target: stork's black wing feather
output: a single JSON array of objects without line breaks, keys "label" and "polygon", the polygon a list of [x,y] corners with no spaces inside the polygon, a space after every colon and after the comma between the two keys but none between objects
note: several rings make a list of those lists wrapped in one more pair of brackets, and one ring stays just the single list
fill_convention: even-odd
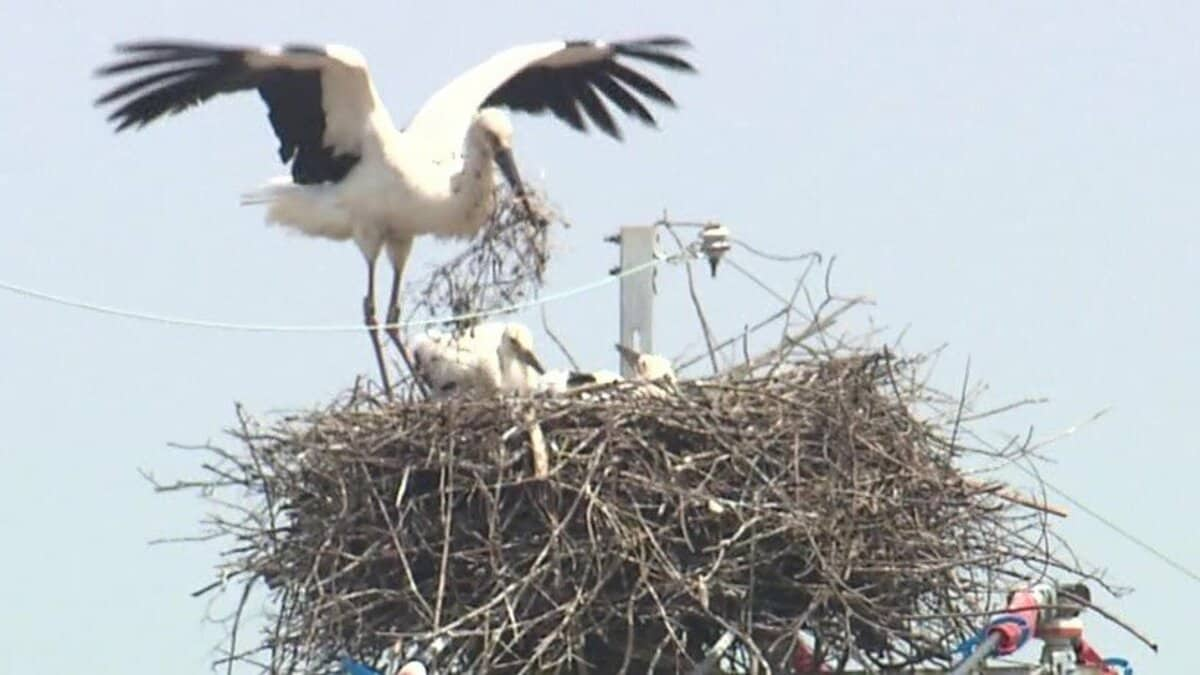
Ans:
[{"label": "stork's black wing feather", "polygon": [[[96,74],[103,76],[122,75],[138,76],[107,92],[96,101],[97,105],[119,105],[109,116],[118,132],[130,128],[141,128],[157,119],[191,108],[220,94],[256,89],[267,104],[269,119],[279,141],[279,157],[285,164],[291,161],[293,181],[303,184],[337,181],[344,177],[361,158],[357,154],[338,151],[324,144],[326,122],[320,68],[282,65],[274,67],[254,67],[250,60],[253,55],[262,53],[255,49],[185,42],[155,41],[120,45],[117,50],[124,58],[99,69]],[[284,49],[282,54],[325,55],[324,48],[293,45]]]},{"label": "stork's black wing feather", "polygon": [[613,43],[609,45],[590,41],[569,41],[563,49],[569,57],[570,50],[596,50],[596,58],[559,59],[557,54],[533,63],[512,76],[486,98],[482,106],[502,106],[533,113],[549,110],[557,117],[579,131],[586,131],[584,116],[610,136],[621,139],[621,132],[605,103],[610,102],[622,111],[651,126],[657,124],[653,116],[637,95],[671,106],[675,103],[668,93],[644,75],[618,61],[618,56],[647,62],[672,70],[694,72],[694,66],[670,50],[691,46],[685,39],[665,36]]}]

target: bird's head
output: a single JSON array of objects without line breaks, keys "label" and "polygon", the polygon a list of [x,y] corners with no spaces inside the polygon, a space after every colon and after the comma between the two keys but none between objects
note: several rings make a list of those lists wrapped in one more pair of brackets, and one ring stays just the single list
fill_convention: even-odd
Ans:
[{"label": "bird's head", "polygon": [[525,196],[525,189],[515,162],[512,149],[513,128],[509,117],[499,108],[484,108],[477,113],[472,128],[472,132],[478,144],[491,154],[516,196]]},{"label": "bird's head", "polygon": [[514,132],[509,116],[501,108],[489,107],[480,110],[476,113],[474,127],[476,132],[482,134],[481,140],[487,140],[492,149],[510,148]]},{"label": "bird's head", "polygon": [[673,382],[677,379],[668,359],[656,354],[645,354],[617,343],[616,347],[622,358],[634,371],[638,379],[649,381],[658,380],[664,378],[668,381]]},{"label": "bird's head", "polygon": [[532,335],[524,325],[518,324],[509,324],[505,329],[502,336],[499,351],[502,358],[514,360],[523,363],[531,368],[540,375],[544,375],[546,371],[534,353]]},{"label": "bird's head", "polygon": [[615,346],[623,361],[640,376],[640,370],[638,366],[641,359],[642,354],[638,351],[617,343]]},{"label": "bird's head", "polygon": [[431,369],[435,369],[438,361],[445,360],[446,340],[444,336],[431,332],[417,337],[411,346],[407,343],[403,346],[406,356],[416,372],[413,374],[428,381]]},{"label": "bird's head", "polygon": [[427,365],[431,358],[434,348],[434,341],[427,336],[422,335],[417,338],[415,342],[411,347],[407,344],[404,345],[408,359],[417,370],[421,370],[423,366]]},{"label": "bird's head", "polygon": [[650,381],[665,381],[671,383],[676,382],[676,376],[669,360],[662,356],[655,354],[643,354],[639,359],[637,365],[638,374],[642,379]]}]

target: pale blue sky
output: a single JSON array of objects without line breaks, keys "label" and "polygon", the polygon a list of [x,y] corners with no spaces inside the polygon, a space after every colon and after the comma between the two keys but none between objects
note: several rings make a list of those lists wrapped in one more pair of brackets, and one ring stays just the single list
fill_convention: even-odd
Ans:
[{"label": "pale blue sky", "polygon": [[[1198,244],[1200,9],[1193,3],[696,3],[537,4],[245,2],[135,2],[8,3],[3,12],[0,194],[8,205],[0,231],[0,280],[113,305],[181,316],[261,323],[349,323],[358,320],[362,262],[353,247],[290,237],[261,225],[261,211],[237,206],[238,192],[280,172],[261,102],[251,95],[226,100],[135,134],[115,138],[91,102],[103,87],[89,75],[118,40],[172,36],[246,42],[341,41],[365,51],[393,116],[402,121],[442,82],[501,47],[555,37],[620,37],[672,31],[692,38],[700,77],[660,77],[682,104],[654,133],[626,123],[627,143],[576,134],[552,119],[518,119],[517,157],[526,175],[540,178],[577,226],[562,234],[550,281],[553,291],[589,281],[615,264],[616,250],[599,240],[623,223],[647,222],[666,208],[678,218],[719,218],[758,247],[838,254],[837,287],[877,299],[869,314],[920,349],[950,343],[938,379],[954,384],[969,355],[974,374],[990,383],[993,404],[1034,394],[1052,402],[1010,416],[994,428],[1052,433],[1111,405],[1113,413],[1053,447],[1050,480],[1192,567],[1199,567],[1196,419]],[[206,606],[187,593],[207,581],[216,550],[210,546],[147,547],[150,538],[190,533],[203,510],[191,499],[154,496],[136,472],[140,466],[171,477],[195,466],[165,444],[218,439],[238,400],[256,412],[317,404],[374,366],[362,334],[244,335],[135,323],[0,294],[0,519],[5,539],[0,566],[0,670],[178,673],[205,673],[220,631],[203,623]],[[1195,670],[1193,612],[1200,603],[1200,583],[1192,582],[1078,512],[1060,526],[1081,555],[1138,592],[1121,600],[1099,599],[1163,643],[1158,658],[1092,614],[1088,631],[1102,652],[1131,657],[1141,672],[1181,673]],[[549,309],[552,319],[578,354],[612,368],[617,302],[615,286]],[[727,272],[699,288],[719,333],[735,331],[772,309],[771,301]],[[656,344],[671,355],[694,340],[696,325],[673,274],[665,271]],[[786,288],[794,269],[763,267],[772,284]],[[417,269],[449,250],[417,244]]]}]

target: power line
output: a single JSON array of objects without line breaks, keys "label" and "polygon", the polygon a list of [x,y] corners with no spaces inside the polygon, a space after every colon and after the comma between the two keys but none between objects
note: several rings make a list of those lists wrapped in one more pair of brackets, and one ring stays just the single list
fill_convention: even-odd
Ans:
[{"label": "power line", "polygon": [[1200,582],[1200,574],[1173,559],[1155,547],[1084,504],[1024,466],[1014,462],[1014,466],[1041,483],[1047,488],[1111,530],[1117,534],[1181,573],[1195,581]]},{"label": "power line", "polygon": [[794,310],[794,301],[787,298],[771,287],[763,280],[752,272],[741,265],[731,258],[727,258],[726,262],[735,269],[745,276],[761,289],[783,304],[788,310]]},{"label": "power line", "polygon": [[779,262],[796,262],[816,257],[818,263],[822,261],[822,257],[820,253],[816,251],[812,251],[800,254],[774,254],[763,251],[752,246],[741,239],[734,238],[730,240],[735,244],[742,247],[752,254],[760,257],[766,259]]},{"label": "power line", "polygon": [[[778,262],[796,262],[812,258],[816,259],[819,264],[823,258],[819,251],[810,251],[802,253],[790,254],[769,253],[753,246],[741,239],[730,237],[729,241],[745,249],[750,253],[762,258]],[[663,226],[667,227],[701,229],[720,225],[719,221],[684,221],[667,219],[665,217],[656,222],[654,226]]]},{"label": "power line", "polygon": [[[321,333],[358,332],[365,329],[364,325],[291,325],[247,324],[175,317],[114,307],[61,296],[0,281],[0,289],[29,298],[112,316],[159,324],[240,332],[277,333]],[[414,328],[437,325],[450,322],[485,318],[540,306],[594,290],[656,265],[665,260],[655,259],[561,292],[500,308],[459,314],[449,317],[414,320],[392,324],[381,324],[379,328]],[[664,262],[675,262],[672,258]]]}]

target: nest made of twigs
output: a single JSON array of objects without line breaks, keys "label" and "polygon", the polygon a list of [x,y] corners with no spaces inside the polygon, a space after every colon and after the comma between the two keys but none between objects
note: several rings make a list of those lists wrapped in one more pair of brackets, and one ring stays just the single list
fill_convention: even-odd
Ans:
[{"label": "nest made of twigs", "polygon": [[[258,646],[238,653],[278,673],[313,672],[344,652],[369,660],[389,645],[445,642],[438,672],[687,673],[726,630],[738,638],[729,658],[760,661],[781,674],[800,629],[815,636],[825,654],[894,666],[942,660],[1009,584],[1052,568],[1081,574],[1070,561],[1052,556],[1038,512],[999,501],[956,468],[964,448],[952,443],[949,425],[916,418],[916,405],[956,405],[923,389],[916,364],[885,353],[811,353],[768,368],[681,385],[667,396],[652,396],[630,382],[573,396],[399,403],[357,391],[329,408],[261,425],[245,416],[235,434],[246,446],[209,463],[210,479],[185,485],[246,509],[244,517],[216,519],[214,529],[235,541],[220,568],[221,578],[268,584],[275,609],[274,622]],[[535,425],[549,452],[549,475],[534,478],[529,443]]]}]

